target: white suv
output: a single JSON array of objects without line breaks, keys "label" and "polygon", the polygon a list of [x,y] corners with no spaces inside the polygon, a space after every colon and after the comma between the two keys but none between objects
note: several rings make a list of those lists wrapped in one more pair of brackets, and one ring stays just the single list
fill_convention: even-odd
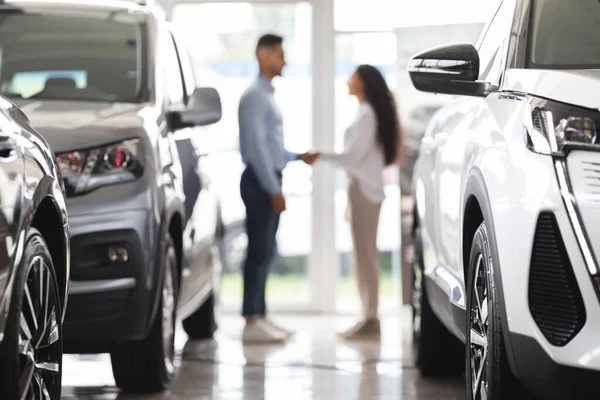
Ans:
[{"label": "white suv", "polygon": [[600,119],[600,2],[596,0],[502,0],[492,20],[483,30],[477,45],[457,43],[428,50],[413,57],[408,68],[414,86],[421,91],[459,96],[457,100],[437,112],[426,130],[413,176],[415,260],[413,294],[415,358],[419,370],[428,376],[463,372],[466,365],[468,399],[529,399],[535,396],[564,399],[598,398],[600,371],[600,159],[600,140],[597,135]]}]

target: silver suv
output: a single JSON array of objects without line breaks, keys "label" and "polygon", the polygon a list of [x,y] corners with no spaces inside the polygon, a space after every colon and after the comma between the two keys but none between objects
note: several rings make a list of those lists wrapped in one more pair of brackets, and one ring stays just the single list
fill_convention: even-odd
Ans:
[{"label": "silver suv", "polygon": [[[213,124],[221,119],[221,105],[218,93],[211,88],[197,88],[188,56],[171,33],[161,9],[127,2],[67,2],[14,2],[0,7],[0,92],[20,106],[54,149],[66,189],[71,238],[71,276],[69,305],[64,326],[64,347],[66,352],[83,353],[110,352],[115,379],[118,387],[131,392],[150,392],[164,390],[174,374],[174,331],[177,318],[181,318],[186,332],[193,339],[211,337],[216,329],[214,310],[219,264],[214,262],[214,250],[221,234],[219,200],[202,174],[197,154],[189,138],[199,126]],[[178,142],[177,136],[188,138]]]}]

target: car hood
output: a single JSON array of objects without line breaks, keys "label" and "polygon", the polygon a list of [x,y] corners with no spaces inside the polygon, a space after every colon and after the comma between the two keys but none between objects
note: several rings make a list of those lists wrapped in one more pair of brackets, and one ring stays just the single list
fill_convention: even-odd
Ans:
[{"label": "car hood", "polygon": [[597,95],[600,91],[600,70],[560,70],[508,69],[505,74],[505,78],[502,87],[503,90],[522,92],[556,101],[593,109],[600,109],[600,96]]},{"label": "car hood", "polygon": [[128,138],[139,137],[143,130],[143,119],[140,115],[140,111],[144,108],[143,104],[72,101],[46,100],[14,100],[15,104],[20,107],[29,118],[33,127],[45,137],[55,153],[96,147]]}]

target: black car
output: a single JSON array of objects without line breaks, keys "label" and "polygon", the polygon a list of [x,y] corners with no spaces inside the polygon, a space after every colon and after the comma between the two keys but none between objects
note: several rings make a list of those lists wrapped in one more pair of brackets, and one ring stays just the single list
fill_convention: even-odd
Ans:
[{"label": "black car", "polygon": [[174,376],[174,335],[176,322],[179,318],[191,339],[210,338],[216,330],[215,307],[220,271],[218,249],[222,231],[219,198],[202,169],[202,151],[193,146],[192,135],[206,134],[201,127],[215,123],[221,118],[220,96],[213,88],[198,87],[187,53],[173,34],[160,7],[142,5],[127,1],[112,2],[67,0],[58,2],[14,2],[0,7],[0,91],[20,106],[52,146],[65,184],[70,225],[72,271],[68,310],[64,324],[65,353],[110,353],[115,380],[118,387],[129,392],[153,392],[163,390]]},{"label": "black car", "polygon": [[62,325],[66,309],[70,272],[69,233],[63,183],[52,152],[43,137],[33,129],[26,115],[10,101],[0,96],[0,400],[26,399],[47,399],[56,400],[60,399],[62,367]]}]

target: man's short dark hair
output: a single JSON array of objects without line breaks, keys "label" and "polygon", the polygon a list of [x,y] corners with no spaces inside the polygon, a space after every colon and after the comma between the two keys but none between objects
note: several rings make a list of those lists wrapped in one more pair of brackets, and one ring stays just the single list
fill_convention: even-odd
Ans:
[{"label": "man's short dark hair", "polygon": [[257,43],[256,50],[257,51],[262,48],[267,47],[272,47],[277,45],[281,45],[283,42],[283,38],[280,36],[273,34],[263,34],[259,39]]}]

